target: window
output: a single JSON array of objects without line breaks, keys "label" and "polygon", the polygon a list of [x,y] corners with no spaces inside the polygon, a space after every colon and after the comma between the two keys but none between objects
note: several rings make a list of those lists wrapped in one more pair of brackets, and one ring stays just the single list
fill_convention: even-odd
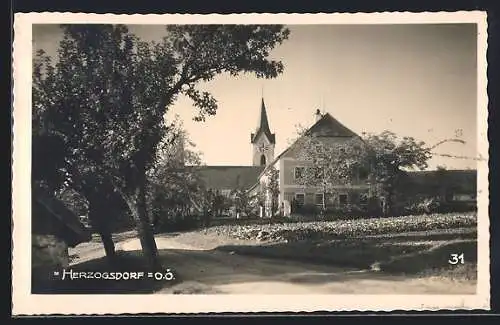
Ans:
[{"label": "window", "polygon": [[336,204],[336,198],[334,194],[330,193],[326,193],[325,198],[324,196],[325,206],[328,207],[334,207]]},{"label": "window", "polygon": [[324,205],[324,194],[322,193],[316,193],[315,196],[315,205],[323,207]]},{"label": "window", "polygon": [[339,203],[340,205],[344,205],[347,204],[348,199],[348,195],[346,194],[340,194],[339,197]]},{"label": "window", "polygon": [[286,192],[284,194],[284,200],[289,202],[290,204],[294,198],[294,193]]},{"label": "window", "polygon": [[303,206],[305,202],[305,194],[303,193],[296,193],[295,195],[295,199],[297,203],[298,206]]},{"label": "window", "polygon": [[266,165],[266,159],[265,155],[261,155],[260,161],[260,165],[262,166]]},{"label": "window", "polygon": [[303,177],[305,169],[304,167],[295,167],[294,171],[294,175],[295,179],[301,179],[299,178]]}]

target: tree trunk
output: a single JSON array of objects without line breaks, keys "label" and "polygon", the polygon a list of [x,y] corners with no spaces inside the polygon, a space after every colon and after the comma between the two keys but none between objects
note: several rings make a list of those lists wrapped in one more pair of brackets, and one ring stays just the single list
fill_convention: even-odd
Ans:
[{"label": "tree trunk", "polygon": [[113,261],[116,255],[114,242],[113,241],[111,232],[109,228],[108,222],[109,222],[104,214],[105,212],[100,203],[95,200],[90,201],[89,218],[91,222],[92,226],[95,230],[100,236],[105,250],[106,257],[111,261]]},{"label": "tree trunk", "polygon": [[134,191],[135,192],[133,196],[126,195],[117,187],[115,188],[119,191],[127,205],[132,215],[135,222],[142,249],[143,254],[147,261],[149,266],[154,269],[161,269],[161,264],[158,257],[158,252],[153,232],[146,208],[145,190],[144,186],[141,186]]},{"label": "tree trunk", "polygon": [[387,195],[385,201],[385,208],[384,215],[387,216],[392,216],[393,212],[393,201],[394,191],[391,187],[387,192]]},{"label": "tree trunk", "polygon": [[112,238],[112,234],[108,231],[99,231],[99,234],[103,243],[103,244],[107,258],[111,261],[115,261],[114,260],[116,256],[115,246]]},{"label": "tree trunk", "polygon": [[323,200],[321,208],[321,216],[323,220],[325,219],[326,215],[326,198],[327,196],[326,191],[324,188],[322,192],[323,198]]},{"label": "tree trunk", "polygon": [[138,188],[137,199],[137,216],[136,220],[137,224],[137,228],[143,252],[148,261],[149,265],[154,268],[157,269],[161,268],[160,262],[158,256],[158,251],[150,221],[147,213],[145,192],[145,188],[142,186]]}]

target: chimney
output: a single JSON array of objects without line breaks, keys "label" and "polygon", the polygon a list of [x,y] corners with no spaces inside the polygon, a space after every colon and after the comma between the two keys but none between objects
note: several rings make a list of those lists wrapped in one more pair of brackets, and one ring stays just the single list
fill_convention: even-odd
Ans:
[{"label": "chimney", "polygon": [[317,109],[315,115],[315,122],[318,122],[322,117],[322,115],[319,109]]}]

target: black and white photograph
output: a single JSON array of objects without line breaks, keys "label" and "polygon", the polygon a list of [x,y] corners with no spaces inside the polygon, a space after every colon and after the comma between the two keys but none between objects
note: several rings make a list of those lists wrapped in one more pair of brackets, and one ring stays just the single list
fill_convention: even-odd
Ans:
[{"label": "black and white photograph", "polygon": [[[86,313],[316,310],[489,309],[488,156],[486,78],[486,14],[479,12],[340,15],[179,15],[125,16],[73,14],[16,14],[14,47],[13,276],[14,308],[21,313]],[[118,297],[112,305],[109,295]]]}]

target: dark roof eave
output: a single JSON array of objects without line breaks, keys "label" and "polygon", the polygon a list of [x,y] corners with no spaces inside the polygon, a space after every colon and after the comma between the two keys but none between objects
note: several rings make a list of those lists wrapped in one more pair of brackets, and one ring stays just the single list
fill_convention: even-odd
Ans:
[{"label": "dark roof eave", "polygon": [[260,182],[258,182],[256,183],[250,187],[246,190],[247,193],[251,191],[257,187],[259,186]]},{"label": "dark roof eave", "polygon": [[244,188],[246,189],[253,185],[254,181],[265,167],[261,166],[219,166],[201,166],[195,171],[198,172],[201,179],[207,187],[219,190],[237,187]]},{"label": "dark roof eave", "polygon": [[[74,213],[64,206],[62,202],[55,201],[58,199],[52,199],[45,197],[37,197],[36,200],[39,204],[62,223],[66,229],[68,229],[73,235],[68,243],[71,246],[75,246],[80,243],[86,242],[91,240],[91,234],[89,230],[83,225]],[[51,203],[55,205],[57,204],[61,205],[59,207],[55,207],[51,205]],[[64,213],[61,209],[65,209]]]},{"label": "dark roof eave", "polygon": [[275,134],[270,132],[269,130],[265,130],[259,129],[256,133],[252,133],[251,136],[251,142],[252,144],[255,143],[259,136],[263,133],[266,135],[271,144],[275,144]]}]

